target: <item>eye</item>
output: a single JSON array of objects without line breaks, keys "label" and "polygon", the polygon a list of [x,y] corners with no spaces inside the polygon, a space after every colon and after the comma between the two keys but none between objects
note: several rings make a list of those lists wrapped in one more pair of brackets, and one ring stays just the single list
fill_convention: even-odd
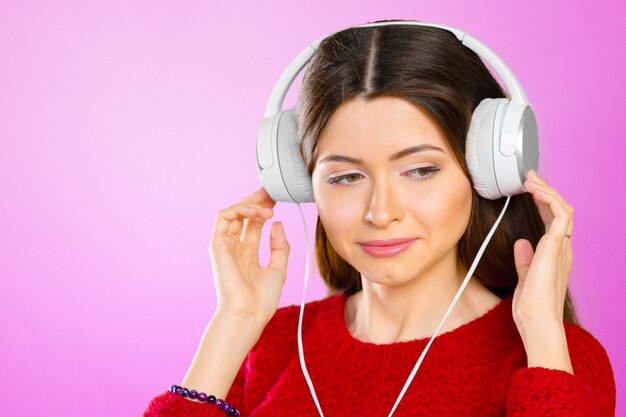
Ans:
[{"label": "eye", "polygon": [[[414,178],[418,181],[424,181],[433,178],[436,173],[440,168],[433,166],[428,166],[426,167],[421,167],[406,171],[410,177]],[[348,174],[330,178],[326,181],[331,185],[350,186],[354,185],[362,175],[358,173],[350,173]]]},{"label": "eye", "polygon": [[[407,173],[411,174],[415,173],[419,175],[413,176],[419,181],[423,181],[433,178],[436,173],[436,172],[440,170],[441,169],[435,166],[428,166],[426,167],[421,167],[417,168],[407,171]],[[425,173],[427,175],[421,175]]]},{"label": "eye", "polygon": [[348,186],[354,183],[354,181],[349,181],[346,183],[344,182],[342,183],[343,180],[353,179],[357,179],[363,175],[356,173],[351,173],[349,174],[348,174],[331,178],[328,179],[328,183],[332,185],[339,184]]}]

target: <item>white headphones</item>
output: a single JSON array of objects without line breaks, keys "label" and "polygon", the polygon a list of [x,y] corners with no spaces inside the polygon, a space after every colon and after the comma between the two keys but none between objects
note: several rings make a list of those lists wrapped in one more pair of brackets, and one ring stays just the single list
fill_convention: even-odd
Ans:
[{"label": "white headphones", "polygon": [[[439,24],[400,20],[367,24],[355,27],[381,26],[394,24],[432,26],[450,31],[465,45],[482,57],[494,68],[505,82],[512,99],[500,98],[484,98],[473,112],[466,140],[466,160],[476,190],[483,198],[492,199],[508,196],[498,217],[482,244],[459,289],[441,322],[421,354],[403,387],[388,417],[391,417],[407,390],[429,349],[468,283],[509,204],[510,196],[525,192],[523,185],[528,170],[538,168],[538,136],[535,115],[521,87],[512,73],[504,63],[491,49],[460,30]],[[257,138],[257,167],[263,186],[275,201],[297,203],[304,223],[305,219],[299,203],[314,201],[311,179],[298,149],[298,133],[294,109],[281,110],[286,93],[299,72],[309,60],[319,44],[327,35],[317,40],[298,54],[285,70],[274,87],[266,107],[264,118],[259,127]],[[305,226],[306,261],[304,287],[298,326],[298,352],[302,371],[320,416],[324,416],[305,363],[302,335],[302,325],[309,271],[309,241]]]},{"label": "white headphones", "polygon": [[[466,142],[466,160],[475,189],[480,196],[492,200],[525,192],[523,186],[528,170],[537,169],[539,155],[537,126],[535,116],[522,88],[512,72],[493,50],[461,30],[445,25],[422,22],[399,20],[366,24],[353,27],[367,27],[391,25],[412,25],[436,27],[450,31],[465,45],[487,61],[503,79],[512,98],[484,98],[473,112]],[[314,201],[311,179],[298,148],[298,132],[295,115],[295,107],[281,110],[287,92],[300,71],[311,58],[321,41],[335,32],[316,40],[299,53],[283,72],[274,87],[267,103],[264,116],[258,130],[256,151],[258,172],[263,186],[275,201],[299,203]]]}]

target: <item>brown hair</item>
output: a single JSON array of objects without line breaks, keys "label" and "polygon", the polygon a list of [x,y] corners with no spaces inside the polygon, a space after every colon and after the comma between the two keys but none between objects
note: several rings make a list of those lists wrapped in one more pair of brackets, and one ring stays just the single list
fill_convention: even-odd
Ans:
[{"label": "brown hair", "polygon": [[[296,106],[299,148],[310,175],[314,172],[319,137],[331,115],[341,104],[355,97],[374,98],[382,95],[399,97],[411,101],[431,114],[441,126],[465,174],[473,185],[465,159],[465,142],[473,111],[483,98],[510,98],[495,79],[477,54],[465,46],[449,31],[433,27],[395,24],[375,27],[351,27],[335,33],[322,41],[307,65]],[[522,238],[529,240],[534,249],[546,230],[531,194],[524,193],[511,197],[507,210],[486,249],[474,273],[475,277],[492,292],[502,298],[513,294],[519,280],[514,261],[513,247],[515,240]],[[315,252],[317,267],[328,289],[328,295],[344,292],[354,294],[362,289],[360,273],[334,251],[318,215],[316,227]],[[458,244],[458,256],[468,270],[481,245],[503,207],[506,197],[491,201],[480,196],[473,189],[472,208],[468,227]],[[579,324],[568,287],[564,305],[564,321]]]}]

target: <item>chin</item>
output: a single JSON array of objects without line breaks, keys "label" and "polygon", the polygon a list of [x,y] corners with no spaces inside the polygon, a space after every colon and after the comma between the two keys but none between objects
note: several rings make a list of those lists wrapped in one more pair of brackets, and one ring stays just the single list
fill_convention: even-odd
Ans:
[{"label": "chin", "polygon": [[366,268],[358,269],[364,280],[381,285],[396,286],[404,285],[415,279],[415,277],[421,275],[421,269],[416,269],[414,264],[411,269],[398,265],[393,268]]}]

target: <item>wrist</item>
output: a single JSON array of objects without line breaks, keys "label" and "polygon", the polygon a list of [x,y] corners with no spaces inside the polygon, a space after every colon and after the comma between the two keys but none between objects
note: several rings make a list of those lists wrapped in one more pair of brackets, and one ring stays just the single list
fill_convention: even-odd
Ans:
[{"label": "wrist", "polygon": [[213,315],[202,335],[199,346],[181,385],[189,389],[207,393],[219,398],[225,399],[246,357],[258,341],[263,330],[256,320],[219,312]]},{"label": "wrist", "polygon": [[248,341],[248,344],[251,344],[250,348],[254,345],[262,333],[267,323],[268,322],[257,316],[245,314],[237,314],[220,310],[216,310],[207,328],[211,327],[218,330],[226,338],[236,339],[240,341]]},{"label": "wrist", "polygon": [[276,307],[271,312],[266,310],[271,307],[261,302],[244,301],[243,300],[238,300],[229,302],[225,302],[218,300],[215,307],[215,314],[232,317],[243,320],[250,320],[259,322],[265,324],[271,319],[276,310]]},{"label": "wrist", "polygon": [[562,322],[560,323],[549,322],[540,324],[535,326],[526,326],[522,332],[522,337],[528,360],[528,367],[542,367],[550,369],[562,370],[573,374],[564,326]]},{"label": "wrist", "polygon": [[213,395],[207,395],[206,393],[193,390],[174,384],[170,387],[169,391],[179,395],[191,401],[200,402],[206,402],[210,404],[214,404],[218,408],[224,411],[226,416],[239,417],[240,413],[233,405],[222,399],[218,398]]}]

